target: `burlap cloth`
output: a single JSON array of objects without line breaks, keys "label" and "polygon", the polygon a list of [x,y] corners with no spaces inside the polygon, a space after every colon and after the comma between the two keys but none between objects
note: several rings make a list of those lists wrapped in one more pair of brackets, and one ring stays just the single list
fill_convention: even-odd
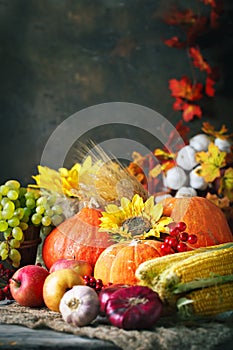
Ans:
[{"label": "burlap cloth", "polygon": [[[0,307],[0,323],[5,324],[11,324],[24,326],[35,329],[51,329],[55,331],[64,332],[87,337],[110,341],[122,349],[133,350],[168,350],[176,350],[180,349],[185,350],[198,350],[202,349],[209,350],[226,348],[226,344],[233,346],[233,323],[232,316],[227,318],[206,320],[184,321],[169,317],[161,317],[155,327],[149,331],[128,331],[120,329],[110,325],[106,319],[99,317],[90,325],[85,327],[73,327],[63,321],[60,314],[50,311],[46,308],[35,309],[19,306],[16,302],[9,305]],[[227,349],[233,349],[231,346]]]}]

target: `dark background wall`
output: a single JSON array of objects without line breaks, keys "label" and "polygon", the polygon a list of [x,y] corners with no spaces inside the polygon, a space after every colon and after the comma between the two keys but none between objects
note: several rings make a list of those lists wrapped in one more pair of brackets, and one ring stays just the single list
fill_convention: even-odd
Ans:
[{"label": "dark background wall", "polygon": [[[0,183],[12,177],[26,183],[31,182],[31,175],[36,173],[36,165],[40,163],[41,155],[46,141],[57,126],[64,120],[77,111],[96,104],[119,101],[139,104],[151,108],[160,113],[175,125],[181,117],[181,113],[172,111],[173,99],[168,88],[168,80],[172,78],[180,79],[182,75],[190,75],[190,67],[187,62],[187,57],[184,52],[165,46],[162,39],[176,35],[176,29],[164,23],[161,18],[172,2],[159,0],[69,0],[65,1],[45,0],[0,0],[0,152],[1,156],[0,169]],[[232,22],[233,6],[232,1],[223,1],[224,9],[218,31],[204,35],[201,43],[205,55],[212,64],[220,66],[220,79],[216,85],[216,97],[205,101],[203,118],[194,120],[188,124],[192,134],[199,132],[203,121],[211,121],[217,128],[224,122],[232,132],[232,111],[233,107],[232,90]],[[197,8],[198,1],[177,1],[173,3],[184,8]],[[111,129],[105,137],[114,137],[114,133],[120,134],[120,130]]]}]

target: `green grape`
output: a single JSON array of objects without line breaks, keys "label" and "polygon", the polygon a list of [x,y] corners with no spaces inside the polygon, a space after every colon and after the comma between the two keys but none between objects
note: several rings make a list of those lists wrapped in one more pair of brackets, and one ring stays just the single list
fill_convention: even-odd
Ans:
[{"label": "green grape", "polygon": [[20,261],[18,262],[12,262],[11,266],[12,264],[12,267],[17,268],[20,266]]},{"label": "green grape", "polygon": [[47,203],[47,198],[43,196],[41,197],[39,197],[36,202],[37,206],[45,206]]},{"label": "green grape", "polygon": [[39,225],[41,223],[42,219],[42,215],[37,213],[36,213],[32,215],[31,220],[34,225]]},{"label": "green grape", "polygon": [[14,227],[12,230],[12,234],[13,238],[17,239],[19,242],[23,237],[23,232],[21,228],[19,227]]},{"label": "green grape", "polygon": [[24,196],[20,198],[20,207],[22,207],[22,208],[26,206],[26,199]]},{"label": "green grape", "polygon": [[42,218],[42,225],[45,226],[50,226],[52,223],[52,221],[50,217],[49,216],[45,216],[43,217]]},{"label": "green grape", "polygon": [[31,191],[26,190],[26,191],[25,195],[24,195],[26,199],[35,199],[34,193],[35,192]]},{"label": "green grape", "polygon": [[11,201],[8,197],[3,197],[1,201],[1,205],[4,207],[6,204],[7,203]]},{"label": "green grape", "polygon": [[28,224],[26,222],[22,222],[22,220],[19,225],[20,228],[24,231],[28,228]]},{"label": "green grape", "polygon": [[11,236],[12,232],[12,228],[8,227],[8,229],[3,233],[4,237],[6,240]]},{"label": "green grape", "polygon": [[10,188],[9,187],[5,185],[1,185],[0,188],[0,193],[4,196],[6,196]]},{"label": "green grape", "polygon": [[21,220],[23,218],[24,214],[24,209],[22,208],[17,208],[14,212],[14,216],[20,219]]},{"label": "green grape", "polygon": [[48,227],[44,226],[42,228],[41,226],[41,231],[44,236],[46,236],[50,233],[52,229],[51,226],[46,226]]},{"label": "green grape", "polygon": [[7,230],[8,228],[8,224],[5,220],[1,219],[3,220],[0,220],[0,232],[3,232]]},{"label": "green grape", "polygon": [[30,209],[31,209],[35,208],[36,204],[35,199],[33,198],[29,198],[27,199],[26,200],[26,206]]},{"label": "green grape", "polygon": [[2,220],[3,219],[2,212],[1,210],[0,212],[0,220]]},{"label": "green grape", "polygon": [[9,248],[8,242],[4,241],[0,243],[0,250],[4,249],[8,250]]},{"label": "green grape", "polygon": [[48,203],[51,207],[52,206],[56,203],[56,201],[57,198],[55,194],[51,194],[50,196],[49,194],[47,201],[48,199]]},{"label": "green grape", "polygon": [[14,239],[9,240],[9,244],[11,248],[19,248],[20,246],[20,242],[17,240],[13,238]]},{"label": "green grape", "polygon": [[29,218],[32,213],[32,210],[29,208],[25,207],[23,208],[24,212],[24,215],[28,216]]},{"label": "green grape", "polygon": [[54,226],[58,226],[63,220],[63,217],[60,215],[57,214],[53,215],[51,219],[52,219],[52,223]]},{"label": "green grape", "polygon": [[15,263],[16,263],[20,262],[21,258],[21,254],[20,253],[17,249],[14,248],[10,249],[9,256],[9,258]]},{"label": "green grape", "polygon": [[27,194],[27,189],[24,187],[20,187],[19,190],[19,197],[20,199],[25,196],[26,192]]},{"label": "green grape", "polygon": [[63,213],[63,210],[61,206],[59,205],[55,205],[51,208],[54,212],[54,213],[59,215]]},{"label": "green grape", "polygon": [[36,207],[36,212],[39,214],[43,214],[45,212],[45,208],[41,205],[40,205]]},{"label": "green grape", "polygon": [[7,201],[5,205],[3,206],[3,210],[14,212],[15,208],[15,206],[14,202],[10,201]]},{"label": "green grape", "polygon": [[6,210],[3,210],[2,213],[2,218],[6,220],[8,220],[12,218],[14,213],[14,212]]},{"label": "green grape", "polygon": [[13,190],[9,190],[7,194],[7,197],[12,200],[14,200],[18,199],[18,192],[17,191],[12,189]]},{"label": "green grape", "polygon": [[22,217],[21,222],[25,223],[29,222],[29,216],[25,214],[24,213],[23,219]]},{"label": "green grape", "polygon": [[6,260],[8,257],[8,253],[9,253],[7,249],[0,249],[0,252],[1,260]]},{"label": "green grape", "polygon": [[20,186],[20,182],[16,180],[9,180],[4,184],[7,186],[11,189],[14,189],[19,190],[21,185]]},{"label": "green grape", "polygon": [[0,192],[0,202],[2,198],[2,194]]},{"label": "green grape", "polygon": [[33,190],[35,200],[39,199],[41,196],[40,191],[38,190]]},{"label": "green grape", "polygon": [[21,206],[21,201],[18,199],[14,201],[15,207],[15,208],[19,208],[23,206]]},{"label": "green grape", "polygon": [[20,222],[19,218],[13,216],[12,218],[8,220],[8,224],[10,227],[14,227],[19,226]]},{"label": "green grape", "polygon": [[44,215],[44,216],[48,216],[51,217],[55,214],[54,213],[52,209],[46,209]]}]

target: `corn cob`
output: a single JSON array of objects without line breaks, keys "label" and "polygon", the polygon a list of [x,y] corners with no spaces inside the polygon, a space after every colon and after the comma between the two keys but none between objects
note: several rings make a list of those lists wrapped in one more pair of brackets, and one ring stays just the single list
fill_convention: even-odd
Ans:
[{"label": "corn cob", "polygon": [[140,264],[135,273],[135,275],[138,280],[140,285],[145,285],[151,287],[156,284],[160,276],[160,274],[172,264],[177,263],[183,260],[201,253],[205,252],[209,252],[229,248],[233,248],[233,242],[228,242],[230,243],[226,243],[207,247],[195,249],[194,250],[180,253],[176,253],[171,255],[168,255],[157,258],[151,259]]},{"label": "corn cob", "polygon": [[229,282],[221,285],[217,285],[206,288],[193,291],[185,295],[185,298],[180,298],[177,302],[180,314],[184,317],[193,315],[204,316],[214,316],[220,313],[228,311],[233,310],[233,283]]}]

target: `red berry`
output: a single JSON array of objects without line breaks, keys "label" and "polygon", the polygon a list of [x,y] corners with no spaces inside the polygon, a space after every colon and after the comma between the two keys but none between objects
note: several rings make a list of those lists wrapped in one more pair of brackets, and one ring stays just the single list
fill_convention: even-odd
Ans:
[{"label": "red berry", "polygon": [[176,237],[170,237],[169,242],[170,243],[168,243],[170,247],[176,250],[177,249],[178,241]]},{"label": "red berry", "polygon": [[188,239],[188,243],[193,244],[195,244],[197,241],[197,236],[194,234],[190,234],[192,235],[189,235]]},{"label": "red berry", "polygon": [[179,235],[180,231],[177,227],[173,227],[175,228],[170,228],[170,233],[169,231],[170,235],[175,237]]},{"label": "red berry", "polygon": [[84,275],[83,278],[84,280],[89,282],[90,278],[90,276],[86,275]]},{"label": "red berry", "polygon": [[172,249],[171,248],[168,244],[164,243],[161,245],[161,250],[164,255],[172,253]]},{"label": "red berry", "polygon": [[177,251],[179,252],[183,252],[187,251],[187,245],[185,243],[181,242],[177,245]]},{"label": "red berry", "polygon": [[178,222],[176,226],[179,230],[181,232],[185,231],[187,226],[186,225],[184,222]]},{"label": "red berry", "polygon": [[189,236],[190,235],[186,232],[181,232],[179,235],[179,239],[184,242],[186,242],[188,240]]}]

